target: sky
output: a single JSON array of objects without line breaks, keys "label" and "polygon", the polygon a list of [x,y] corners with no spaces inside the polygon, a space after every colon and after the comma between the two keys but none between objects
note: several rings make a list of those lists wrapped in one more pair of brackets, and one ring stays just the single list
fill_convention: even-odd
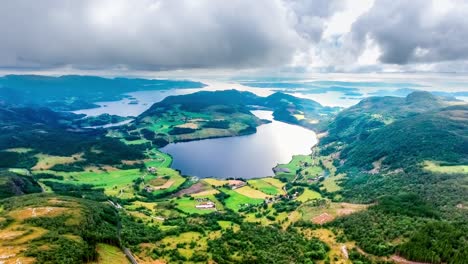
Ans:
[{"label": "sky", "polygon": [[245,0],[218,1],[214,0],[66,0],[17,0],[13,1],[0,1],[0,68],[1,72],[16,71],[80,71],[161,72],[194,71],[251,72],[260,74],[277,73],[463,73],[468,72],[468,0]]}]

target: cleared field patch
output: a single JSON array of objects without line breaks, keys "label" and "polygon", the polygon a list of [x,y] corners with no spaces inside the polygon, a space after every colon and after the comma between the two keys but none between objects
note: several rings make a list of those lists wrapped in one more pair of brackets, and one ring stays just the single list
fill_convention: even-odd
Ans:
[{"label": "cleared field patch", "polygon": [[145,139],[140,139],[134,140],[128,141],[130,140],[126,140],[123,138],[121,138],[120,141],[127,145],[138,145],[143,144],[151,142]]},{"label": "cleared field patch", "polygon": [[113,246],[107,244],[99,243],[96,248],[97,251],[99,256],[98,255],[98,260],[95,262],[91,262],[94,264],[125,264],[130,263],[123,252],[117,247]]},{"label": "cleared field patch", "polygon": [[179,125],[175,126],[181,128],[186,128],[197,129],[199,128],[199,124],[194,122],[189,122],[187,123],[186,123]]},{"label": "cleared field patch", "polygon": [[203,193],[210,194],[214,194],[218,192],[210,185],[203,181],[200,181],[187,188],[180,191],[175,194],[177,196],[190,195],[194,196],[197,195],[199,196],[205,194]]},{"label": "cleared field patch", "polygon": [[298,120],[302,120],[305,119],[305,115],[303,114],[296,114],[292,115]]},{"label": "cleared field patch", "polygon": [[229,195],[231,196],[225,200],[225,206],[235,211],[237,211],[241,208],[246,205],[254,205],[259,204],[264,202],[264,199],[257,199],[246,196],[241,194],[237,192],[226,188],[223,188],[219,190]]},{"label": "cleared field patch", "polygon": [[315,191],[313,191],[309,189],[305,189],[303,193],[299,196],[297,198],[298,201],[305,202],[309,200],[317,199],[322,198],[321,194]]},{"label": "cleared field patch", "polygon": [[118,195],[122,189],[126,188],[130,188],[134,180],[143,176],[144,174],[138,169],[132,169],[128,170],[119,170],[103,172],[104,171],[99,171],[71,172],[63,172],[45,171],[41,171],[41,172],[53,174],[63,176],[65,180],[50,179],[46,179],[43,181],[52,181],[65,183],[70,184],[88,184],[92,185],[96,187],[100,187],[105,189],[106,194],[111,195]]},{"label": "cleared field patch", "polygon": [[159,186],[163,185],[169,181],[169,178],[163,177],[159,177],[152,179],[147,182],[150,185],[155,186]]},{"label": "cleared field patch", "polygon": [[[196,208],[197,204],[202,204],[195,199],[191,199],[190,197],[184,197],[176,200],[177,208],[188,214],[208,214],[216,211],[218,209],[214,208],[205,208],[207,209]],[[212,200],[215,197],[211,197],[210,201],[215,202]]]},{"label": "cleared field patch", "polygon": [[240,180],[221,180],[213,178],[206,178],[201,180],[215,187],[220,187],[227,184],[227,185],[236,186],[242,185],[246,183],[245,182]]},{"label": "cleared field patch", "polygon": [[203,191],[198,193],[192,194],[193,197],[197,197],[204,196],[213,195],[219,193],[219,191],[215,189],[210,189],[212,190]]},{"label": "cleared field patch", "polygon": [[155,168],[164,167],[170,167],[170,166],[172,162],[172,157],[169,155],[165,153],[161,152],[156,149],[152,149],[148,151],[147,150],[146,154],[149,158],[144,162],[146,167],[157,167]]},{"label": "cleared field patch", "polygon": [[323,224],[331,221],[335,218],[329,214],[325,212],[313,218],[312,217],[312,222],[318,224]]},{"label": "cleared field patch", "polygon": [[286,184],[277,179],[272,177],[268,177],[266,178],[262,178],[262,180],[280,189],[282,189],[284,186]]},{"label": "cleared field patch", "polygon": [[28,175],[29,173],[30,172],[26,169],[20,168],[9,168],[11,169],[7,169],[11,172],[21,175]]},{"label": "cleared field patch", "polygon": [[[182,177],[177,171],[171,168],[159,168],[157,171],[157,176],[160,177],[169,177],[168,183],[164,183],[168,185],[169,186],[164,186],[168,188],[162,188],[154,189],[154,193],[156,194],[161,193],[173,191],[175,190],[182,184],[186,181],[186,178]],[[170,187],[169,185],[170,182]]]},{"label": "cleared field patch", "polygon": [[203,181],[211,185],[217,187],[225,185],[223,184],[228,184],[228,181],[226,180],[220,180],[212,178],[206,178],[201,181]]},{"label": "cleared field patch", "polygon": [[143,207],[151,211],[154,211],[155,207],[156,209],[157,204],[152,202],[135,201],[131,203],[131,205],[124,206],[129,209],[134,209],[139,207]]},{"label": "cleared field patch", "polygon": [[353,242],[340,243],[336,241],[336,235],[332,231],[328,229],[321,228],[315,230],[305,229],[301,231],[307,238],[312,238],[314,237],[319,239],[324,242],[330,247],[330,251],[328,253],[329,258],[333,264],[350,264],[353,262],[348,259],[348,250],[355,247]]},{"label": "cleared field patch", "polygon": [[323,168],[318,164],[318,160],[310,155],[295,155],[288,164],[279,164],[274,168],[275,174],[277,178],[285,178],[290,181],[296,178],[296,175],[301,176],[299,179],[313,179],[323,175]]},{"label": "cleared field patch", "polygon": [[338,203],[328,203],[324,205],[320,206],[315,206],[314,204],[310,204],[306,203],[298,209],[302,216],[302,220],[311,221],[318,224],[323,224],[331,221],[335,219],[336,217],[351,214],[360,211],[364,210],[369,206],[362,204]]},{"label": "cleared field patch", "polygon": [[320,166],[310,166],[302,169],[301,174],[307,178],[315,178],[320,176],[323,175],[324,171]]},{"label": "cleared field patch", "polygon": [[[208,238],[197,232],[186,232],[176,236],[170,236],[163,238],[160,242],[156,243],[156,247],[163,248],[166,250],[174,250],[174,249],[178,250],[180,254],[189,259],[195,251],[207,251],[207,242]],[[195,242],[195,247],[191,250],[188,245],[192,242]],[[176,247],[181,244],[187,245],[183,247]],[[211,232],[214,233],[216,232]]]},{"label": "cleared field patch", "polygon": [[[67,226],[78,226],[84,218],[83,205],[70,198],[66,197],[61,198],[59,197],[49,198],[43,194],[39,195],[30,195],[27,197],[16,197],[9,200],[10,207],[1,211],[0,224],[0,263],[34,263],[38,262],[34,258],[28,257],[30,250],[34,247],[38,249],[46,251],[55,246],[53,240],[48,240],[45,236],[52,231],[56,230],[55,225],[51,225],[39,227],[34,223],[26,222],[25,220],[37,218],[50,218],[50,223],[56,223],[54,218],[60,216],[71,216],[62,223]],[[56,234],[63,238],[75,240],[81,239],[81,237],[66,233]],[[4,224],[5,219],[9,219],[8,225]]]},{"label": "cleared field patch", "polygon": [[264,193],[249,186],[245,186],[240,188],[235,189],[235,192],[246,196],[251,198],[260,199],[265,199],[271,196],[269,195]]},{"label": "cleared field patch", "polygon": [[259,179],[249,180],[248,183],[251,187],[269,195],[275,195],[282,194],[285,192],[281,189],[284,185],[285,184],[276,179],[272,178],[262,178],[264,179]]},{"label": "cleared field patch", "polygon": [[11,211],[8,215],[18,220],[22,220],[27,219],[33,217],[53,217],[62,214],[70,209],[62,207],[31,207],[33,208],[29,208]]},{"label": "cleared field patch", "polygon": [[220,225],[223,230],[229,229],[233,229],[234,232],[238,231],[240,228],[241,227],[237,224],[230,221],[217,221],[219,225]]},{"label": "cleared field patch", "polygon": [[155,186],[151,187],[155,190],[163,190],[168,189],[176,182],[173,180],[170,180],[166,181],[163,185]]},{"label": "cleared field patch", "polygon": [[28,148],[24,148],[18,147],[20,148],[11,148],[3,150],[2,151],[10,152],[21,153],[26,153],[31,151],[34,149]]},{"label": "cleared field patch", "polygon": [[91,172],[87,171],[83,172],[58,172],[46,171],[58,175],[63,176],[67,183],[84,184],[91,184],[95,186],[104,187],[120,186],[125,185],[132,182],[132,180],[139,178],[143,175],[138,169],[132,169],[128,170],[121,170],[106,172]]},{"label": "cleared field patch", "polygon": [[345,174],[337,174],[339,175],[332,176],[332,175],[326,178],[322,182],[323,189],[324,189],[328,192],[336,192],[340,190],[341,190],[341,188],[338,184],[339,181],[345,177]]},{"label": "cleared field patch", "polygon": [[440,165],[435,162],[428,161],[424,161],[424,169],[428,171],[436,173],[449,174],[468,174],[468,165]]},{"label": "cleared field patch", "polygon": [[25,257],[20,254],[25,251],[26,251],[26,247],[20,246],[14,246],[16,247],[8,246],[1,246],[0,244],[0,263],[11,264],[20,263],[25,264],[34,263],[36,262],[34,258]]},{"label": "cleared field patch", "polygon": [[38,160],[37,164],[31,169],[36,170],[46,170],[51,168],[56,165],[61,164],[68,164],[83,160],[82,159],[82,153],[71,155],[73,156],[55,156],[44,154],[40,153],[42,154],[37,154],[34,156],[38,158]]}]

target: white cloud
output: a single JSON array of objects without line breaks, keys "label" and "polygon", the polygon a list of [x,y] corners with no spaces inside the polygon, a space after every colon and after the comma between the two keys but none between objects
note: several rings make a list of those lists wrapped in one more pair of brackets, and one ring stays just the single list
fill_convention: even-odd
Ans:
[{"label": "white cloud", "polygon": [[109,69],[121,71],[143,71],[187,69],[255,70],[288,69],[315,71],[466,71],[468,63],[468,1],[462,0],[250,0],[219,1],[215,0],[81,0],[42,0],[40,6],[32,0],[0,1],[0,35],[5,36],[0,43],[0,68],[9,69],[46,69],[60,68],[88,70],[99,69]]},{"label": "white cloud", "polygon": [[345,9],[341,11],[334,14],[331,18],[325,25],[324,38],[327,38],[335,35],[339,35],[349,33],[352,25],[358,18],[360,16],[371,8],[375,0],[362,0],[356,1],[350,0],[346,0]]}]

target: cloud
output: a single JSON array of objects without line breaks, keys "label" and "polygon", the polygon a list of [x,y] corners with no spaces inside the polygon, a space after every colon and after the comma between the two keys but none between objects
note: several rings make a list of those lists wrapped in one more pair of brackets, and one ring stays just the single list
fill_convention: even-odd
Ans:
[{"label": "cloud", "polygon": [[17,0],[19,1],[1,1],[0,6],[0,34],[5,37],[0,43],[0,64],[4,67],[51,67],[70,64],[85,68],[119,66],[135,69],[160,69],[204,67],[249,67],[287,63],[297,48],[301,45],[302,39],[291,25],[287,8],[282,2],[274,0],[255,0],[218,1],[200,0],[195,1],[183,0],[143,0],[135,1],[113,0],[85,0],[81,1],[43,0],[39,5],[33,1]]},{"label": "cloud", "polygon": [[341,0],[286,0],[286,6],[290,8],[295,20],[294,28],[299,34],[309,41],[316,42],[320,41],[325,30],[327,21],[336,13],[343,10],[345,7],[345,1]]},{"label": "cloud", "polygon": [[[468,13],[468,2],[461,0],[456,0],[452,2],[448,0],[441,1],[415,0],[410,1],[402,0],[377,0],[369,11],[363,15],[352,25],[352,36],[355,50],[359,53],[363,51],[367,36],[375,41],[381,50],[380,62],[391,64],[436,63],[447,61],[464,60],[468,59],[468,21],[466,17]],[[453,4],[442,6],[442,2]]]},{"label": "cloud", "polygon": [[468,67],[468,22],[465,18],[468,14],[468,2],[464,0],[298,0],[234,0],[230,1],[198,0],[44,0],[39,4],[32,0],[17,0],[13,1],[0,1],[0,33],[3,37],[0,43],[0,69],[45,69],[66,68],[86,70],[110,69],[147,71],[189,69],[295,69],[303,71],[466,71]]}]

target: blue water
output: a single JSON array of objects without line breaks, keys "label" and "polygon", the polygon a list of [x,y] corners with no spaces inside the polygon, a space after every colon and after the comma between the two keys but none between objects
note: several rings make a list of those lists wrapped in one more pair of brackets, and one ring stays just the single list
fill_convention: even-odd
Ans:
[{"label": "blue water", "polygon": [[[271,123],[262,125],[257,128],[257,133],[251,135],[236,137],[220,138],[170,144],[160,150],[173,156],[173,162],[172,167],[181,171],[184,175],[196,176],[202,178],[210,177],[221,178],[254,178],[270,176],[274,175],[272,169],[279,163],[288,163],[294,154],[309,154],[311,151],[311,147],[317,143],[317,139],[316,135],[313,131],[297,126],[277,121]],[[267,119],[272,120],[271,111],[251,111],[256,115],[263,119]]]}]

